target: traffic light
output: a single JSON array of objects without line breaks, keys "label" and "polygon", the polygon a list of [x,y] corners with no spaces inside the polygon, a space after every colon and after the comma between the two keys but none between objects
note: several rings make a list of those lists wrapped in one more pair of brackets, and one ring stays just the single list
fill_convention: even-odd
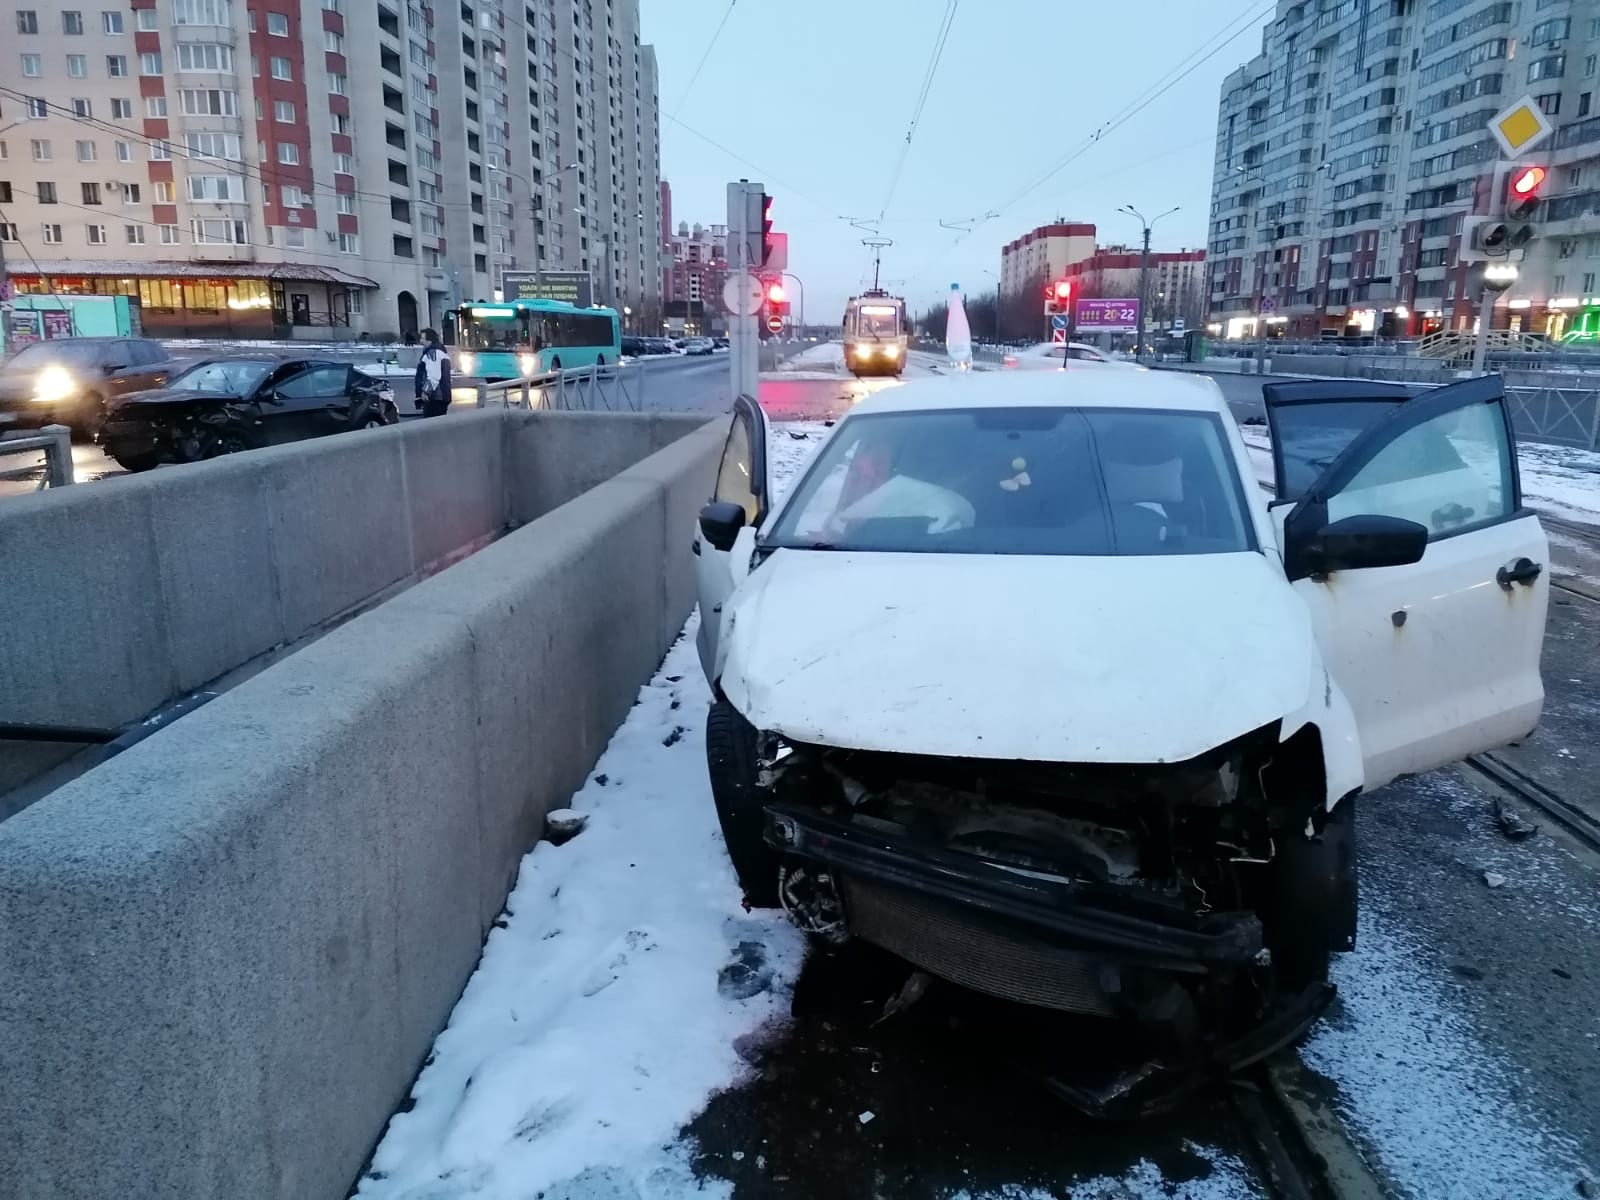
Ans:
[{"label": "traffic light", "polygon": [[1045,311],[1047,315],[1065,314],[1070,312],[1073,283],[1069,280],[1059,280],[1047,286],[1045,290],[1046,298]]},{"label": "traffic light", "polygon": [[775,246],[775,240],[773,236],[772,201],[772,196],[763,192],[761,196],[761,226],[762,236],[760,265],[765,266],[772,256]]},{"label": "traffic light", "polygon": [[785,289],[781,283],[774,282],[769,285],[768,290],[767,297],[770,303],[775,306],[779,306],[784,304],[786,297]]},{"label": "traffic light", "polygon": [[1539,202],[1541,189],[1548,176],[1547,169],[1537,164],[1516,169],[1511,176],[1506,194],[1505,215],[1508,221],[1519,221],[1531,216]]}]

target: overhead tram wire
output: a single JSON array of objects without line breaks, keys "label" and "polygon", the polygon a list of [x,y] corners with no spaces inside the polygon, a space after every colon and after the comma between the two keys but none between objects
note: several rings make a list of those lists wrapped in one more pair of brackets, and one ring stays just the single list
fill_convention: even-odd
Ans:
[{"label": "overhead tram wire", "polygon": [[[1079,157],[1105,140],[1106,135],[1116,130],[1225,48],[1276,8],[1276,0],[1251,8],[1226,23],[1214,34],[1182,59],[1098,128],[1084,143],[1053,166],[1042,176],[993,209],[997,213],[1002,213],[1053,178]],[[940,255],[942,259],[981,226],[961,232]],[[925,275],[937,264],[931,263],[915,272],[913,279]]]},{"label": "overhead tram wire", "polygon": [[674,108],[674,115],[682,110],[695,83],[698,79],[735,7],[737,0],[729,0],[728,4],[689,80],[685,86]]},{"label": "overhead tram wire", "polygon": [[933,85],[959,4],[959,0],[948,0],[913,110],[907,133],[897,156],[877,223],[881,225],[885,218],[896,189]]}]

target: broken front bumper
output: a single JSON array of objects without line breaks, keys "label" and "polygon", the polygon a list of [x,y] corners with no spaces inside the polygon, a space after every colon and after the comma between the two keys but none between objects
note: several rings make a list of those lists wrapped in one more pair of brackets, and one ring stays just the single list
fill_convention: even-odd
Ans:
[{"label": "broken front bumper", "polygon": [[1197,917],[1172,902],[1135,887],[1092,885],[926,844],[906,836],[833,819],[814,810],[779,804],[766,809],[766,840],[778,850],[827,867],[836,881],[850,932],[951,981],[999,997],[1066,1011],[1108,1016],[1133,1013],[1145,1005],[1158,977],[1193,976],[1248,967],[1262,952],[1262,929],[1252,913],[1220,912]]}]

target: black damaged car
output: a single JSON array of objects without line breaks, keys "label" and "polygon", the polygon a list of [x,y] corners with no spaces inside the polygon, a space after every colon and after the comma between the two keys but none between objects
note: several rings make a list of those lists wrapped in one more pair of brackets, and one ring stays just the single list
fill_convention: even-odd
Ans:
[{"label": "black damaged car", "polygon": [[398,424],[399,415],[392,387],[384,380],[370,376],[347,363],[299,356],[262,354],[210,358],[194,364],[173,378],[165,388],[131,393],[112,402],[98,439],[109,456],[129,471],[142,471],[164,464],[199,461],[225,454],[355,430]]}]

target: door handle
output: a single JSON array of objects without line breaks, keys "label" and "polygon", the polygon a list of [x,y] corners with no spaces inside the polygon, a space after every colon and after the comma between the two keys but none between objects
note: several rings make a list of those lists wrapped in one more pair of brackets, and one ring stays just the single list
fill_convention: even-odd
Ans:
[{"label": "door handle", "polygon": [[1509,591],[1514,583],[1519,583],[1531,586],[1543,571],[1543,565],[1535,562],[1525,556],[1503,566],[1497,571],[1496,580],[1501,587]]}]

